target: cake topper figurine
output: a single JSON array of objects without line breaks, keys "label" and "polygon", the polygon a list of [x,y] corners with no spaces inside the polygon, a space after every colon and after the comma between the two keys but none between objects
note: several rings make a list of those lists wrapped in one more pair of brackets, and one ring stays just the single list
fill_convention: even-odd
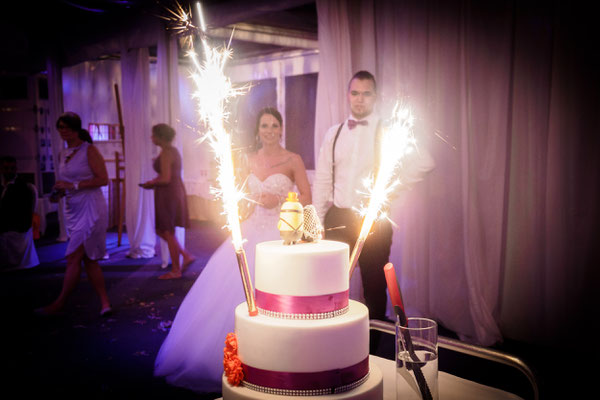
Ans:
[{"label": "cake topper figurine", "polygon": [[323,236],[324,229],[317,214],[316,209],[313,205],[308,205],[304,207],[303,230],[303,240],[307,242],[315,242],[320,240]]},{"label": "cake topper figurine", "polygon": [[280,235],[283,240],[285,245],[295,244],[302,238],[303,230],[303,222],[304,218],[302,206],[298,199],[296,192],[288,192],[288,196],[281,208],[279,221],[277,226],[280,232]]}]

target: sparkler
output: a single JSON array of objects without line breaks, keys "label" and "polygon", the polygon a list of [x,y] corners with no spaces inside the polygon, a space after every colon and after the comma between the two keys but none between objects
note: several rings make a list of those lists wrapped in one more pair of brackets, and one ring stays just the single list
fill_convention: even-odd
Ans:
[{"label": "sparkler", "polygon": [[381,211],[388,202],[388,197],[401,182],[399,179],[394,179],[394,173],[406,156],[416,151],[416,142],[412,130],[414,118],[410,110],[396,103],[391,120],[382,130],[379,145],[379,163],[376,177],[367,182],[369,202],[367,207],[360,212],[363,217],[362,227],[350,257],[350,278],[356,266],[362,249],[373,224],[378,218],[387,217]]},{"label": "sparkler", "polygon": [[176,2],[174,10],[165,7],[165,8],[169,15],[167,16],[159,15],[158,17],[167,21],[169,25],[167,29],[173,31],[178,36],[183,38],[184,46],[193,47],[193,39],[194,35],[204,35],[205,29],[200,30],[193,22],[192,18],[191,7],[186,11],[180,4]]},{"label": "sparkler", "polygon": [[227,228],[230,230],[250,315],[257,315],[257,310],[245,252],[243,246],[238,207],[238,202],[245,197],[243,192],[237,186],[235,180],[231,135],[225,130],[225,122],[230,114],[224,109],[229,100],[246,92],[246,87],[233,87],[230,80],[223,72],[227,60],[231,58],[232,52],[229,46],[220,49],[210,47],[205,34],[205,26],[200,3],[196,3],[200,22],[197,26],[192,23],[191,10],[187,13],[178,5],[177,12],[170,11],[172,15],[177,16],[173,30],[184,33],[193,34],[200,28],[199,32],[204,54],[204,61],[200,62],[199,58],[193,48],[193,41],[189,40],[190,48],[187,54],[193,65],[192,79],[196,89],[192,95],[196,102],[200,119],[206,129],[201,139],[208,142],[215,154],[218,172],[217,177],[218,187],[210,189],[216,196],[222,199]]}]

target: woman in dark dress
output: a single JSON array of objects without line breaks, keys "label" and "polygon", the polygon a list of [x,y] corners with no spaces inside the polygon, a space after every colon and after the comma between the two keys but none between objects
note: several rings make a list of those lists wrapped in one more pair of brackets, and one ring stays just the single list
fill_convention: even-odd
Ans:
[{"label": "woman in dark dress", "polygon": [[[172,263],[172,270],[160,276],[159,279],[174,279],[181,278],[183,270],[196,258],[179,244],[175,235],[175,226],[188,227],[189,221],[186,194],[181,175],[182,162],[179,152],[171,145],[176,131],[167,124],[158,124],[152,127],[152,142],[161,148],[161,152],[154,162],[153,167],[159,176],[141,185],[146,189],[154,189],[155,199],[155,226],[157,234],[167,242]],[[180,265],[180,255],[183,256],[183,266]]]}]

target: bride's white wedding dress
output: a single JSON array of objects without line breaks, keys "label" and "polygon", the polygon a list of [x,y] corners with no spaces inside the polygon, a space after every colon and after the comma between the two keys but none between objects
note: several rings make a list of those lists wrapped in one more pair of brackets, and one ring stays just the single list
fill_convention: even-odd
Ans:
[{"label": "bride's white wedding dress", "polygon": [[[155,376],[164,376],[170,384],[187,388],[199,392],[220,392],[223,369],[223,351],[226,334],[234,331],[234,308],[246,300],[234,250],[230,240],[226,240],[215,252],[184,299],[176,315],[169,333],[160,349],[155,362]],[[255,247],[258,242],[280,239],[277,223],[280,210],[276,207],[270,210],[256,205],[253,213],[242,225],[242,236],[248,240],[244,245],[251,277],[254,282],[254,265]],[[294,183],[284,174],[278,173],[269,176],[263,182],[251,173],[247,182],[250,193],[255,194],[266,192],[284,196],[293,189]]]}]

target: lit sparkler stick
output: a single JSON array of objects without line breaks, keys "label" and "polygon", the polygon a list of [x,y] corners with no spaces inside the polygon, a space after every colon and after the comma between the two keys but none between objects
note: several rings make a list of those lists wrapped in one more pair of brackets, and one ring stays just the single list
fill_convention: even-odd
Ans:
[{"label": "lit sparkler stick", "polygon": [[[192,61],[194,70],[192,76],[196,89],[192,96],[196,101],[199,115],[207,130],[201,140],[207,140],[215,154],[218,172],[217,177],[218,188],[212,188],[213,193],[222,199],[227,222],[226,227],[230,230],[250,315],[257,315],[257,310],[245,252],[243,246],[238,209],[238,202],[244,197],[244,193],[236,186],[232,150],[231,135],[225,130],[225,122],[229,114],[225,110],[226,103],[232,98],[245,93],[246,87],[234,88],[230,80],[223,71],[227,59],[231,58],[232,52],[229,47],[218,49],[210,47],[204,34],[205,27],[200,5],[196,3],[200,21],[202,46],[204,51],[204,61],[201,62],[192,47],[187,54]],[[190,24],[190,16],[184,13],[181,23]]]},{"label": "lit sparkler stick", "polygon": [[379,152],[380,156],[377,175],[374,182],[369,183],[369,205],[360,213],[364,216],[362,227],[350,257],[350,278],[356,266],[362,249],[373,224],[381,215],[381,210],[387,203],[389,194],[401,183],[398,179],[394,179],[394,171],[399,167],[406,156],[416,150],[416,142],[412,130],[414,118],[409,109],[400,107],[396,103],[391,121],[387,126],[382,128]]}]

